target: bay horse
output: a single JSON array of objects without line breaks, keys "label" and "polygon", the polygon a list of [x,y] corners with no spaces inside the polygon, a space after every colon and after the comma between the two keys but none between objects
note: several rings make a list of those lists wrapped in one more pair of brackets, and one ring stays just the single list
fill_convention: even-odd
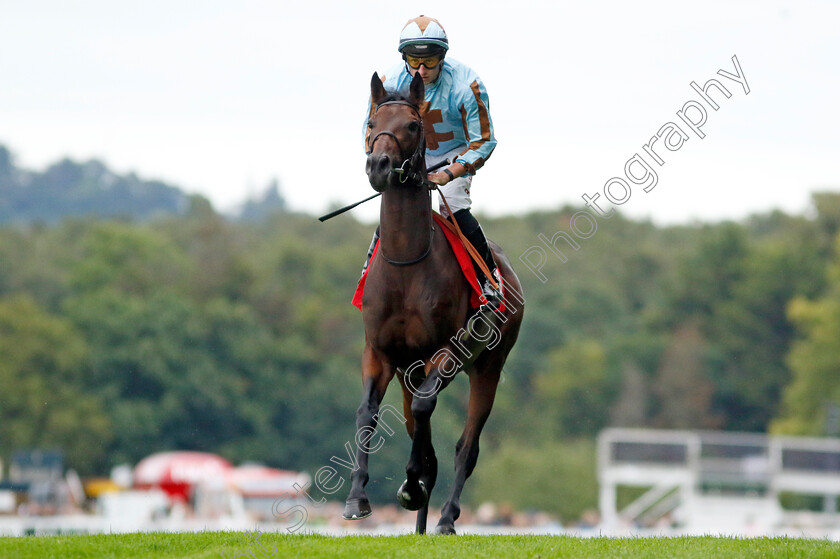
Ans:
[{"label": "bay horse", "polygon": [[[366,171],[373,189],[382,193],[380,212],[380,244],[369,266],[362,302],[365,342],[362,363],[363,398],[356,417],[357,433],[356,465],[343,516],[347,519],[362,519],[372,513],[364,488],[368,481],[369,442],[377,423],[380,403],[395,374],[402,386],[404,420],[412,445],[406,471],[407,477],[396,496],[405,509],[417,510],[416,533],[425,534],[429,499],[437,477],[437,461],[431,439],[430,420],[439,393],[461,369],[469,375],[470,393],[465,428],[455,448],[455,479],[435,532],[454,535],[454,524],[460,514],[460,497],[464,484],[476,465],[480,434],[492,408],[503,365],[516,340],[524,311],[521,285],[508,260],[496,243],[490,243],[506,289],[505,309],[474,312],[470,305],[470,287],[439,225],[433,222],[430,191],[426,177],[424,130],[420,107],[424,99],[424,85],[419,73],[412,79],[408,96],[387,92],[376,72],[371,80],[371,105],[376,108],[370,121]],[[497,335],[488,335],[492,325]],[[478,317],[485,325],[477,327]]]}]

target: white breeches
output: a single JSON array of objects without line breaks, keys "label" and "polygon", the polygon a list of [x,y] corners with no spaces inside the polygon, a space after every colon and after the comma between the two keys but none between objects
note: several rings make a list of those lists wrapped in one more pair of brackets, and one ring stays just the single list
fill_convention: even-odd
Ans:
[{"label": "white breeches", "polygon": [[[470,189],[473,176],[466,176],[453,179],[445,185],[438,187],[438,191],[443,194],[449,206],[453,213],[463,209],[471,209]],[[427,166],[432,166],[443,160],[449,158],[452,162],[458,155],[461,150],[457,149],[449,153],[436,157],[428,156],[426,159]],[[439,213],[447,218],[448,213],[445,206],[438,195],[439,203]]]}]

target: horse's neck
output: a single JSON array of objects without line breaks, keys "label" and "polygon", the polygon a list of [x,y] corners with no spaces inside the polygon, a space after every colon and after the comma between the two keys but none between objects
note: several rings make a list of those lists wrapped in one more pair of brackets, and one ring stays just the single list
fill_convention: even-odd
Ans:
[{"label": "horse's neck", "polygon": [[430,198],[430,193],[425,187],[413,188],[391,188],[383,193],[380,211],[380,232],[381,238],[380,245],[385,254],[392,260],[409,261],[419,257],[429,247],[432,216]]}]

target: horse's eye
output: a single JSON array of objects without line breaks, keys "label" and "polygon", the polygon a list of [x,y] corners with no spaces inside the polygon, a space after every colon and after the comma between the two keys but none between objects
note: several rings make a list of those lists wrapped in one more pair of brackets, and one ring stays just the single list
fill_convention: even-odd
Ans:
[{"label": "horse's eye", "polygon": [[408,124],[408,128],[410,132],[415,133],[419,130],[419,123],[415,121],[413,121]]},{"label": "horse's eye", "polygon": [[370,130],[371,129],[375,126],[374,125],[373,121],[368,121],[367,126]]}]

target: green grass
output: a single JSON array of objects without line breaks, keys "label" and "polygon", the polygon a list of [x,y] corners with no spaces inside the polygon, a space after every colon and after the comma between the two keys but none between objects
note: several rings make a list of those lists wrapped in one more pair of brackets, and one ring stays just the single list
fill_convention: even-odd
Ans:
[{"label": "green grass", "polygon": [[[299,557],[316,558],[421,558],[425,559],[478,557],[495,558],[506,557],[551,558],[642,558],[651,557],[674,558],[840,558],[840,543],[821,540],[782,538],[766,538],[746,539],[723,537],[626,538],[580,538],[565,536],[356,536],[336,538],[316,535],[286,535],[263,533],[258,541],[273,558]],[[233,558],[240,549],[247,549],[257,558],[268,557],[249,544],[242,532],[206,532],[202,533],[160,533],[142,534],[0,538],[0,555],[3,559],[150,558],[158,559],[181,558],[197,559],[222,557],[222,552]],[[238,559],[249,558],[248,554],[240,553]]]}]

